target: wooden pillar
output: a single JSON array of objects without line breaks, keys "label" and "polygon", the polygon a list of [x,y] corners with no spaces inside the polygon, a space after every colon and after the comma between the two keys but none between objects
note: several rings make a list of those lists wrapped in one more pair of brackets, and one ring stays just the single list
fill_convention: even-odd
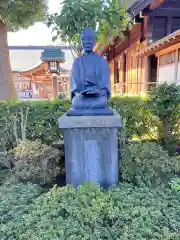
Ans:
[{"label": "wooden pillar", "polygon": [[177,83],[178,71],[178,61],[179,61],[178,57],[179,53],[179,49],[177,47],[176,51],[175,60],[175,69],[174,82]]},{"label": "wooden pillar", "polygon": [[149,70],[150,66],[149,65],[149,61],[147,56],[145,56],[143,60],[144,60],[144,67],[143,65],[144,69],[144,72],[142,81],[143,83],[143,87],[142,85],[141,91],[147,91],[148,89],[149,75]]},{"label": "wooden pillar", "polygon": [[158,56],[157,70],[157,76],[156,83],[159,84],[159,74],[160,60],[160,56]]},{"label": "wooden pillar", "polygon": [[114,83],[115,79],[114,72],[114,60],[112,60],[110,64],[110,78],[111,90],[112,96],[114,93]]},{"label": "wooden pillar", "polygon": [[36,80],[36,76],[32,76],[31,78],[32,84],[31,82],[32,90],[33,97],[37,98],[37,87]]},{"label": "wooden pillar", "polygon": [[58,91],[57,78],[57,74],[53,73],[52,76],[52,98],[55,99],[56,99],[58,95]]}]

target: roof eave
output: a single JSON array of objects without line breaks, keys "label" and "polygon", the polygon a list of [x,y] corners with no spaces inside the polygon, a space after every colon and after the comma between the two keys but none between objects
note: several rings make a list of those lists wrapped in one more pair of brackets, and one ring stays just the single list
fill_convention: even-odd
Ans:
[{"label": "roof eave", "polygon": [[163,38],[152,44],[146,48],[142,50],[136,54],[137,57],[146,56],[152,55],[153,54],[158,51],[160,51],[177,43],[180,41],[180,29],[176,31]]}]

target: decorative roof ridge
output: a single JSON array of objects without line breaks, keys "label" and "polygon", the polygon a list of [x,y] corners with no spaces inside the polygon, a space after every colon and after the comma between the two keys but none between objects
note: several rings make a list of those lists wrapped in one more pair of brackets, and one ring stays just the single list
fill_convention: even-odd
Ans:
[{"label": "decorative roof ridge", "polygon": [[51,45],[24,45],[24,46],[22,45],[18,46],[14,45],[10,45],[8,46],[9,50],[43,50],[47,48],[59,49],[63,49],[63,50],[65,49],[70,50],[70,47],[66,45],[55,45],[57,46]]}]

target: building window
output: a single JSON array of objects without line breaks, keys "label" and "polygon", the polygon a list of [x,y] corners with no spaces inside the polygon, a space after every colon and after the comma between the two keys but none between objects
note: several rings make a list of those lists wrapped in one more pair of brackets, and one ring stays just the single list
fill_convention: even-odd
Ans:
[{"label": "building window", "polygon": [[160,67],[161,66],[167,65],[175,63],[175,56],[176,52],[174,51],[172,52],[171,52],[167,54],[160,56],[159,63]]}]

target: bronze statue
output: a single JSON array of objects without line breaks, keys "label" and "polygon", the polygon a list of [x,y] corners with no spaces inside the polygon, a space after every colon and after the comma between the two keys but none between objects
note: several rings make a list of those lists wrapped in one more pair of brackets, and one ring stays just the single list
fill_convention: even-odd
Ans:
[{"label": "bronze statue", "polygon": [[84,50],[84,54],[76,59],[73,64],[71,76],[71,93],[72,105],[70,109],[68,110],[67,115],[70,116],[82,116],[113,115],[112,109],[108,107],[108,99],[110,96],[110,69],[108,63],[104,57],[99,55],[93,51],[94,46],[95,42],[95,34],[93,30],[87,27],[82,33],[81,37],[82,45]]}]

